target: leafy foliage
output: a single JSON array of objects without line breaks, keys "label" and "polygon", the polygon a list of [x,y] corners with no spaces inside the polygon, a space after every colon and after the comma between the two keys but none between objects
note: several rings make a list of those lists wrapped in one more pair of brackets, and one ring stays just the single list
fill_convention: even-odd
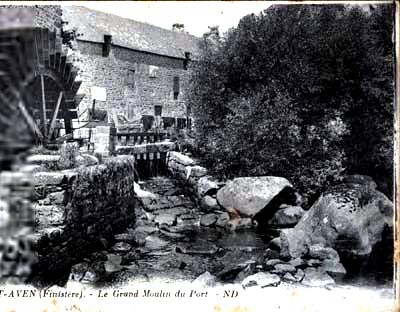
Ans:
[{"label": "leafy foliage", "polygon": [[271,7],[259,15],[246,15],[239,23],[238,27],[230,30],[225,37],[221,37],[216,27],[211,27],[201,43],[202,57],[194,65],[189,101],[195,118],[198,152],[215,174],[226,177],[242,175],[278,175],[287,177],[309,197],[316,195],[332,183],[340,179],[344,172],[359,172],[365,174],[390,176],[392,164],[391,149],[393,102],[393,45],[391,40],[393,23],[393,5],[380,5],[368,8],[357,6],[329,5],[289,5]]}]

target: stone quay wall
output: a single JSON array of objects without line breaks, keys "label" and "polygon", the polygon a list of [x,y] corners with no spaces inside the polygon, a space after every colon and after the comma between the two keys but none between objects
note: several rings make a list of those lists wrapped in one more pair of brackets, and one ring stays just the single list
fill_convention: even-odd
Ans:
[{"label": "stone quay wall", "polygon": [[206,195],[215,195],[218,189],[225,185],[214,178],[208,174],[207,169],[201,166],[193,159],[188,156],[178,152],[172,151],[167,153],[166,164],[169,171],[172,175],[180,180],[185,183],[198,198],[201,198]]},{"label": "stone quay wall", "polygon": [[137,201],[134,192],[134,158],[130,156],[118,156],[110,159],[103,164],[56,172],[35,172],[34,177],[37,203],[34,209],[37,227],[36,231],[37,235],[36,249],[38,256],[38,264],[33,268],[32,283],[41,286],[53,283],[55,280],[62,284],[68,277],[70,266],[80,261],[89,253],[105,247],[113,241],[115,234],[123,232],[127,226],[135,222],[135,208]]}]

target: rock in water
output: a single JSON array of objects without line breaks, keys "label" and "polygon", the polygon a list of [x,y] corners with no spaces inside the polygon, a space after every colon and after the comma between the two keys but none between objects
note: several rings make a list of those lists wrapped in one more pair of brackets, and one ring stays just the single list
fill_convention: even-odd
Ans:
[{"label": "rock in water", "polygon": [[285,229],[281,231],[280,236],[280,247],[281,245],[280,254],[281,258],[290,260],[288,259],[300,258],[307,254],[308,250],[308,246],[311,244],[310,239],[307,234],[303,229],[296,229],[296,227],[293,229]]},{"label": "rock in water", "polygon": [[127,252],[131,249],[131,245],[129,243],[123,242],[119,242],[115,244],[112,248],[113,251],[118,252]]},{"label": "rock in water", "polygon": [[122,258],[120,255],[112,254],[108,254],[107,256],[108,260],[105,262],[104,267],[105,271],[108,273],[110,273],[118,271],[122,269],[121,265]]},{"label": "rock in water", "polygon": [[267,287],[270,286],[277,286],[280,282],[280,278],[278,275],[274,274],[267,273],[261,272],[259,272],[255,274],[247,277],[243,280],[241,284],[245,288],[253,286]]},{"label": "rock in water", "polygon": [[203,211],[208,212],[219,210],[220,210],[220,208],[218,204],[216,199],[208,195],[207,195],[203,197],[200,203],[200,206]]},{"label": "rock in water", "polygon": [[229,214],[225,212],[223,213],[219,216],[217,221],[216,224],[217,227],[222,227],[222,228],[226,227],[230,219],[229,216]]},{"label": "rock in water", "polygon": [[289,264],[283,263],[279,263],[274,266],[274,268],[273,273],[280,274],[290,273],[294,273],[296,272],[296,268],[293,266]]},{"label": "rock in water", "polygon": [[306,212],[299,206],[288,206],[283,209],[279,209],[274,215],[267,223],[269,225],[277,226],[282,227],[292,227],[296,225],[304,214]]},{"label": "rock in water", "polygon": [[200,219],[200,225],[205,226],[210,226],[214,225],[217,221],[218,219],[218,215],[214,214],[205,214],[207,215],[202,215]]},{"label": "rock in water", "polygon": [[216,277],[207,271],[206,271],[195,279],[192,283],[193,283],[199,286],[206,287],[213,287],[217,285]]},{"label": "rock in water", "polygon": [[168,242],[162,239],[155,235],[151,235],[145,238],[145,247],[148,249],[153,250],[157,250],[165,248],[169,245]]},{"label": "rock in water", "polygon": [[345,276],[347,272],[343,265],[337,260],[327,259],[322,262],[321,269],[322,270],[329,274],[333,279],[338,280],[342,280]]},{"label": "rock in water", "polygon": [[300,257],[308,252],[310,245],[320,244],[325,247],[332,247],[338,252],[341,258],[343,256],[355,258],[369,256],[375,245],[381,241],[383,237],[384,229],[392,227],[393,204],[385,195],[375,189],[357,184],[350,185],[341,185],[323,194],[305,214],[299,222],[293,229],[283,230],[281,233],[281,256]]},{"label": "rock in water", "polygon": [[215,180],[214,182],[211,177],[207,176],[200,178],[197,183],[197,194],[200,196],[204,196],[217,193],[218,188],[218,184]]},{"label": "rock in water", "polygon": [[217,199],[220,205],[226,209],[227,211],[232,213],[237,212],[240,216],[253,217],[268,205],[268,203],[286,187],[293,188],[289,181],[284,178],[269,176],[263,176],[261,177],[247,177],[235,178],[234,180],[228,181],[226,185],[217,192]]},{"label": "rock in water", "polygon": [[312,268],[307,268],[303,271],[305,275],[301,283],[307,286],[318,287],[322,287],[335,284],[335,281],[324,271],[320,269]]},{"label": "rock in water", "polygon": [[85,263],[80,263],[76,264],[71,267],[71,272],[69,278],[70,281],[81,281],[85,275],[89,267],[87,263],[83,262]]},{"label": "rock in water", "polygon": [[337,252],[337,251],[332,248],[328,247],[324,247],[324,246],[320,244],[316,244],[309,247],[309,257],[321,260],[329,259],[337,261],[339,261],[339,256]]}]

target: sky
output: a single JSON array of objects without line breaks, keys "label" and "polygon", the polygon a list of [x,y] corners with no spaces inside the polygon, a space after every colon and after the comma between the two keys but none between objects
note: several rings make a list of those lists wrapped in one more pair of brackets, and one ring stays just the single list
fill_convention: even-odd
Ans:
[{"label": "sky", "polygon": [[164,1],[160,2],[154,1],[95,1],[91,2],[73,2],[73,4],[78,4],[93,9],[147,23],[168,29],[172,29],[172,24],[176,23],[185,24],[185,30],[193,35],[200,37],[208,30],[208,26],[212,26],[219,25],[220,32],[225,32],[230,28],[236,26],[241,18],[246,15],[252,13],[258,14],[269,6],[269,2],[261,1]]}]

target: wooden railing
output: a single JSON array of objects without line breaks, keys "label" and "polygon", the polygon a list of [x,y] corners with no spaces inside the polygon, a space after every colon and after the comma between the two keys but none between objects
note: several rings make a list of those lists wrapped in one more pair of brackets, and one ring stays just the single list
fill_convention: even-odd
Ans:
[{"label": "wooden railing", "polygon": [[114,134],[112,135],[114,139],[114,146],[120,145],[125,146],[131,146],[148,143],[153,143],[160,142],[168,138],[169,138],[169,133],[165,132],[147,132],[125,131],[121,131],[115,130]]}]

